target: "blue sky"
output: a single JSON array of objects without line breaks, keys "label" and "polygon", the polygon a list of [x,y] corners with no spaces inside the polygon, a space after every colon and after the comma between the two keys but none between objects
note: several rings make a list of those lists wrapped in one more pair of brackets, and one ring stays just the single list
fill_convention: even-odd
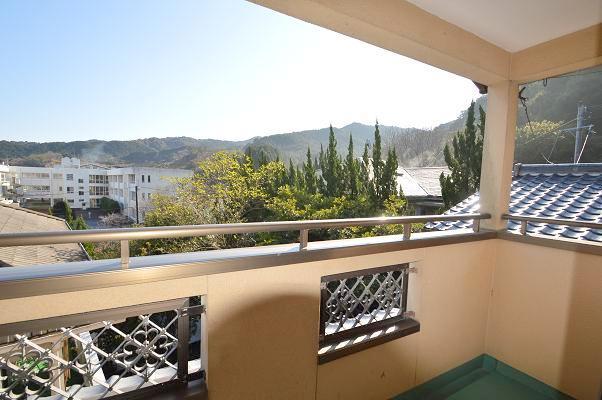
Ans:
[{"label": "blue sky", "polygon": [[237,140],[263,135],[323,127],[329,125],[342,126],[355,121],[372,124],[376,118],[384,125],[431,127],[456,117],[479,93],[470,81],[395,54],[241,0],[184,0],[164,1],[142,0],[52,0],[7,0],[0,3],[0,139],[38,141],[66,141],[90,139],[129,139],[147,137],[185,136]]}]

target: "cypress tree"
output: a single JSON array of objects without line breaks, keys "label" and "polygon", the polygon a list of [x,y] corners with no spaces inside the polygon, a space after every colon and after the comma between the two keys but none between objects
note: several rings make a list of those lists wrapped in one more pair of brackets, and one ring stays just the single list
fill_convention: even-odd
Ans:
[{"label": "cypress tree", "polygon": [[305,187],[308,193],[312,194],[316,194],[317,190],[317,186],[316,171],[313,164],[311,154],[310,148],[308,146],[306,157],[306,163],[303,165],[305,181]]},{"label": "cypress tree", "polygon": [[351,133],[349,137],[348,151],[345,164],[346,188],[347,191],[352,198],[356,198],[359,192],[359,181],[358,183],[359,168],[358,161],[354,158],[353,138]]},{"label": "cypress tree", "polygon": [[384,163],[382,159],[381,140],[381,136],[379,130],[379,125],[377,120],[375,125],[374,140],[374,144],[372,148],[372,166],[373,184],[371,185],[372,191],[371,195],[373,200],[375,204],[380,204],[382,199],[383,177]]},{"label": "cypress tree", "polygon": [[475,103],[472,102],[467,112],[467,116],[464,130],[456,133],[451,143],[451,147],[447,144],[444,149],[444,157],[447,165],[450,170],[450,175],[440,174],[440,182],[445,206],[448,208],[458,203],[477,191],[480,185],[480,180],[485,120],[486,116],[484,111],[480,106],[479,111],[480,115],[478,124],[475,124]]},{"label": "cypress tree", "polygon": [[343,180],[342,173],[342,168],[339,156],[336,148],[337,144],[333,129],[331,124],[329,134],[329,141],[325,156],[325,164],[322,165],[322,175],[326,184],[326,196],[336,197],[340,195],[340,188]]}]

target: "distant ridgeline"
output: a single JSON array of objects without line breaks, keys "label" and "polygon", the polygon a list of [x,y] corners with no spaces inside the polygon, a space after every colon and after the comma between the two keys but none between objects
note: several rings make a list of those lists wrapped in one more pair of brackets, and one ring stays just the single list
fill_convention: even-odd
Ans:
[{"label": "distant ridgeline", "polygon": [[[41,143],[0,141],[0,159],[14,165],[44,166],[59,161],[62,156],[74,156],[86,161],[115,165],[131,165],[179,168],[193,168],[197,162],[220,150],[245,151],[253,153],[262,152],[270,157],[301,164],[308,146],[315,155],[328,144],[328,128],[287,133],[255,138],[243,141],[226,141],[185,137],[153,138],[125,141],[110,141],[90,140],[86,141]],[[574,131],[562,130],[575,127],[577,110],[580,101],[587,106],[585,124],[592,124],[594,133],[588,137],[580,162],[602,162],[602,75],[602,69],[578,72],[571,75],[528,84],[523,93],[531,122],[529,126],[523,106],[519,104],[516,161],[525,163],[572,162],[574,145]],[[429,130],[380,125],[384,149],[394,147],[399,158],[400,166],[425,166],[444,165],[443,148],[456,131],[463,129],[467,112],[462,112],[458,118]],[[373,125],[353,123],[344,127],[334,129],[340,152],[344,152],[350,134],[352,134],[356,154],[361,154],[365,143],[372,141]],[[480,104],[486,109],[486,97],[477,99],[477,109]]]}]

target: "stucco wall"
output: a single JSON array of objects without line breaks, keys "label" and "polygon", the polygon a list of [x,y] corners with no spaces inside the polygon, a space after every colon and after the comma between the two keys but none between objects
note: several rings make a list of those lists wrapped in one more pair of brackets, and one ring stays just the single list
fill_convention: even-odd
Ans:
[{"label": "stucco wall", "polygon": [[579,399],[599,399],[602,376],[602,257],[598,256],[502,240],[498,240],[492,299],[486,349],[489,354],[534,377]]},{"label": "stucco wall", "polygon": [[[302,264],[210,276],[208,280],[208,382],[211,400],[247,398],[252,399],[334,399],[384,399],[402,392],[484,352],[489,299],[494,252],[494,241],[477,242]],[[319,307],[319,282],[322,275],[414,261],[419,274],[410,276],[410,307],[422,324],[420,333],[396,340],[323,365],[317,366]]]}]

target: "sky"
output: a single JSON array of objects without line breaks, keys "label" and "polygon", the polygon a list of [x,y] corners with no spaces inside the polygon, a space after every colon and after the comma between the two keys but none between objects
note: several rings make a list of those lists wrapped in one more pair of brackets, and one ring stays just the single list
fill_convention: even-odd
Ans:
[{"label": "sky", "polygon": [[0,140],[67,141],[91,139],[122,140],[149,137],[189,136],[199,138],[242,140],[257,136],[333,126],[341,127],[352,122],[371,124],[377,119],[383,125],[428,128],[456,118],[479,93],[471,81],[365,43],[241,0],[54,0],[0,1]]}]

